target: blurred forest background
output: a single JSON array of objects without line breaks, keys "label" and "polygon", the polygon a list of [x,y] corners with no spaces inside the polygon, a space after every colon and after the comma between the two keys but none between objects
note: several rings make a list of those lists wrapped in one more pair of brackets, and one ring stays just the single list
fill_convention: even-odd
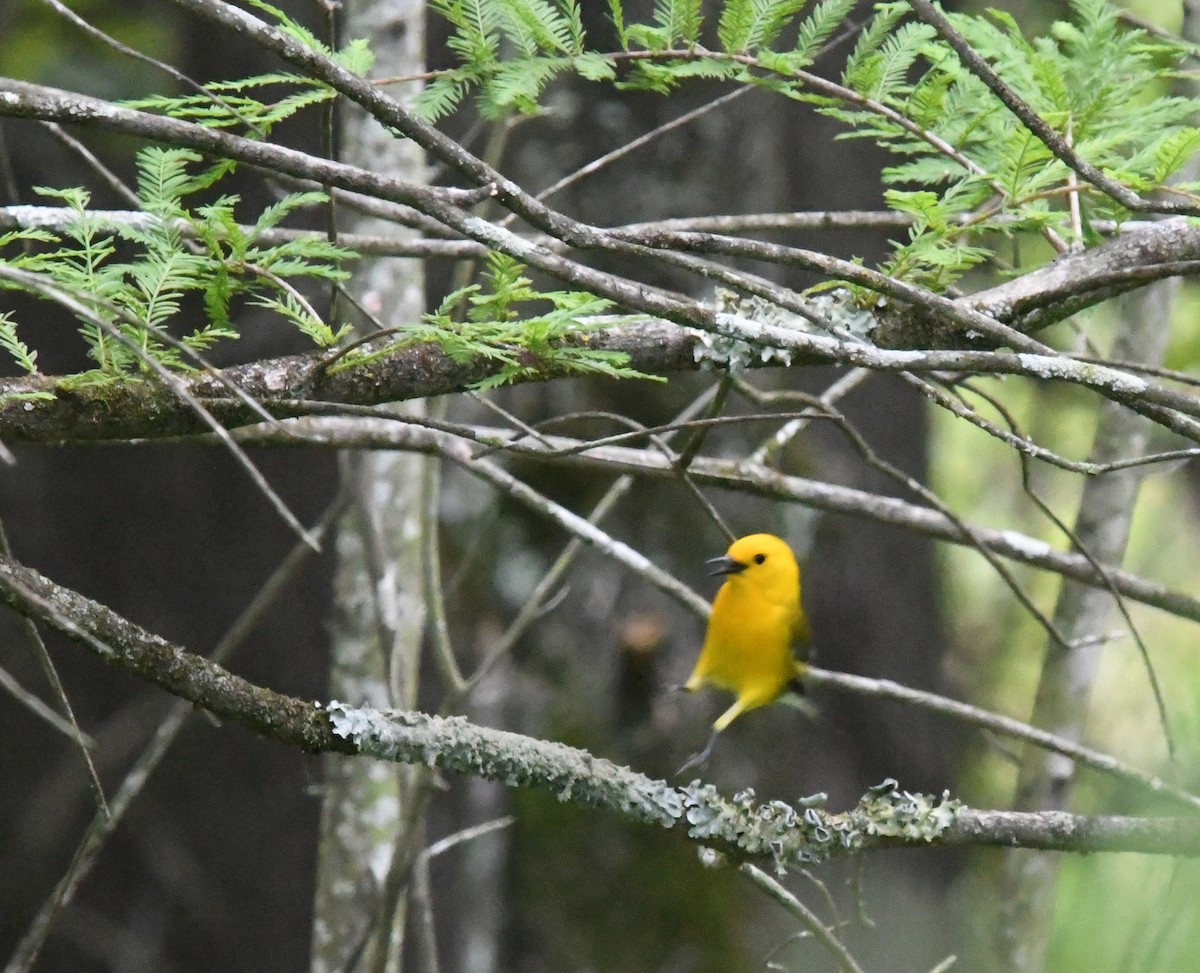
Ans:
[{"label": "blurred forest background", "polygon": [[[433,858],[430,879],[442,969],[476,973],[581,970],[711,971],[832,969],[829,958],[795,934],[792,920],[729,869],[706,868],[679,837],[482,781],[450,778],[431,800],[425,842],[511,814],[511,823]],[[196,714],[136,801],[45,946],[38,970],[298,970],[310,962],[323,763]],[[296,543],[292,534],[225,450],[183,442],[134,445],[12,445],[15,463],[0,470],[0,517],[16,557],[191,650],[209,652]],[[769,531],[786,537],[800,556],[817,664],[946,694],[1025,719],[1030,714],[1046,636],[982,557],[895,527],[713,490],[708,496],[736,534]],[[722,700],[666,692],[687,676],[703,637],[703,622],[611,560],[585,548],[566,577],[562,602],[528,630],[464,709],[473,721],[580,746],[659,778],[702,744]],[[803,105],[752,90],[672,130],[555,197],[555,206],[584,221],[612,225],[709,214],[881,208],[881,152],[867,140],[835,141],[842,128]],[[1006,747],[913,707],[818,688],[816,721],[781,706],[752,713],[725,733],[701,774],[722,789],[787,800],[822,790],[839,809],[888,776],[912,791],[950,791],[973,806],[1009,806],[1017,774]],[[816,909],[836,901],[844,938],[865,970],[929,970],[953,954],[962,970],[987,969],[1004,852],[938,849],[879,853],[824,865],[791,887]],[[1064,858],[1047,969],[1062,973],[1191,969],[1200,941],[1200,870],[1187,860],[1099,854]],[[9,956],[66,866],[94,807],[72,744],[6,696],[0,697],[0,955]],[[1064,544],[1063,536],[1028,497],[1013,451],[933,407],[898,379],[875,373],[838,403],[880,457],[931,488],[964,519]],[[447,466],[440,487],[440,549],[451,642],[467,659],[486,652],[569,538],[558,528]],[[541,116],[489,128],[457,115],[443,127],[522,185],[538,188],[731,89],[699,80],[667,97],[568,80],[556,84]],[[329,633],[334,620],[334,545],[306,560],[228,665],[251,681],[306,699],[329,699]],[[164,76],[100,45],[39,0],[0,2],[0,74],[120,100],[164,90]],[[160,0],[73,0],[80,17],[200,82],[257,75],[278,65],[264,50]],[[116,782],[174,700],[62,643],[50,642],[79,722],[97,740],[100,779]],[[709,598],[716,589],[703,564],[726,549],[727,539],[675,480],[642,481],[614,508],[604,528]],[[621,414],[650,425],[669,422],[717,379],[703,372],[652,382],[569,379],[500,389],[486,398],[530,424],[585,410]],[[1197,590],[1195,465],[1156,469],[1143,486],[1124,567],[1181,591]],[[1162,736],[1139,657],[1126,634],[1106,650],[1091,702],[1088,743],[1143,767],[1164,765]],[[75,149],[45,125],[0,120],[0,204],[33,203],[32,185],[89,186],[97,209],[126,205]],[[1186,784],[1200,784],[1200,671],[1191,623],[1136,604],[1131,609],[1164,686]],[[1096,399],[1081,390],[1007,378],[1004,400],[1030,433],[1065,456],[1087,456],[1096,422]],[[826,424],[814,423],[777,458],[782,471],[912,499]],[[328,450],[253,450],[253,459],[303,524],[316,522],[338,494],[339,462]],[[88,367],[69,316],[4,291],[0,308],[36,322],[40,370],[60,374]],[[876,265],[896,229],[779,232],[772,239]],[[590,471],[511,464],[544,494],[586,514],[611,482]],[[220,365],[307,350],[294,331],[250,308],[240,342],[212,356]],[[1154,805],[1082,770],[1073,810],[1138,813]],[[0,665],[25,687],[43,683],[16,618],[2,618]],[[1039,465],[1034,486],[1065,522],[1073,522],[1083,478]],[[821,394],[843,368],[760,369],[755,386]],[[133,178],[131,140],[99,131],[70,132],[123,180]],[[312,111],[284,124],[277,140],[319,152],[322,116]],[[737,426],[713,434],[707,451],[740,456],[756,447],[763,429]],[[1013,572],[1043,610],[1053,611],[1060,578],[1018,565]],[[1184,371],[1197,367],[1197,329],[1173,327],[1165,364]],[[426,306],[463,282],[451,260],[425,264]],[[1067,9],[1042,1],[1005,6],[1032,35]],[[282,10],[325,37],[327,11],[311,0],[277,0]],[[252,212],[271,199],[262,178],[239,171],[230,187]],[[1133,12],[1172,33],[1181,29],[1181,5],[1146,1]],[[426,49],[430,68],[449,66],[445,21],[429,19]],[[1113,332],[1130,301],[1086,312],[1093,341]],[[456,396],[446,406],[455,421],[494,421],[480,397]],[[611,35],[605,3],[583,4],[593,43]],[[1177,322],[1194,321],[1196,294],[1184,284],[1169,311]],[[665,274],[658,284],[696,293],[695,278]],[[431,669],[419,698],[436,709],[440,689]],[[818,279],[774,268],[780,281],[799,289]],[[1058,343],[1070,346],[1072,325],[1058,325]],[[756,408],[733,395],[729,413]]]}]

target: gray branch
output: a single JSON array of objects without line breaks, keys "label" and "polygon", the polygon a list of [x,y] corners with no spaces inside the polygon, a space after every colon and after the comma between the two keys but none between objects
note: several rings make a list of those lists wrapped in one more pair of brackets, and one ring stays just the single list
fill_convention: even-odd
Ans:
[{"label": "gray branch", "polygon": [[1197,818],[1097,816],[971,810],[948,796],[905,793],[892,780],[868,791],[854,808],[838,813],[823,810],[823,794],[792,805],[777,801],[759,802],[748,789],[731,799],[697,780],[682,787],[651,778],[574,747],[471,724],[462,717],[441,718],[417,712],[383,711],[334,701],[324,705],[290,697],[253,683],[132,623],[110,609],[54,582],[8,557],[0,556],[0,602],[81,644],[108,663],[268,739],[313,753],[332,752],[436,767],[517,787],[543,789],[572,804],[601,808],[642,823],[668,828],[683,825],[690,840],[723,852],[733,859],[786,868],[870,849],[952,844],[1032,847],[1071,852],[1122,851],[1185,856],[1200,856],[1200,822]]},{"label": "gray branch", "polygon": [[[364,449],[399,449],[435,452],[469,469],[476,458],[497,448],[511,449],[526,459],[596,469],[605,473],[670,478],[678,475],[673,463],[659,450],[595,444],[550,434],[518,443],[519,434],[495,428],[473,428],[470,437],[383,417],[314,416],[236,430],[234,436],[245,445],[298,445]],[[970,537],[942,512],[893,497],[781,473],[767,465],[744,460],[697,456],[689,466],[689,474],[697,484],[736,490],[784,502],[797,503],[830,513],[853,516],[907,529],[947,542],[973,546],[977,541],[1005,558],[1055,572],[1094,587],[1107,588],[1108,584],[1085,556],[1057,550],[1044,541],[1015,532],[968,524]],[[1122,595],[1194,621],[1200,621],[1200,600],[1110,565],[1102,565],[1109,581]]]}]

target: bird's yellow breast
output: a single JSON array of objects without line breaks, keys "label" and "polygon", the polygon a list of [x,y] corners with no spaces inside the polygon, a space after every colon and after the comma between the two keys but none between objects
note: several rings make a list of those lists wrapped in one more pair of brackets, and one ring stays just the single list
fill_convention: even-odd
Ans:
[{"label": "bird's yellow breast", "polygon": [[716,597],[704,645],[697,666],[697,673],[705,682],[741,695],[770,700],[780,695],[796,675],[792,646],[801,632],[803,617],[800,611],[798,593],[791,603],[771,600],[741,577],[732,577],[722,586]]}]

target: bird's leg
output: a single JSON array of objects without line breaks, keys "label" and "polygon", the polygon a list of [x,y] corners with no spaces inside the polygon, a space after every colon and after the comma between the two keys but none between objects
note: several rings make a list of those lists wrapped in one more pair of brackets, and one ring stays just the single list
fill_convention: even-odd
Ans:
[{"label": "bird's leg", "polygon": [[690,757],[680,766],[676,772],[677,776],[682,774],[686,771],[705,762],[711,754],[720,731],[714,728],[704,748]]},{"label": "bird's leg", "polygon": [[739,716],[744,712],[762,705],[770,700],[761,701],[744,696],[740,696],[714,723],[714,735],[723,731]]}]

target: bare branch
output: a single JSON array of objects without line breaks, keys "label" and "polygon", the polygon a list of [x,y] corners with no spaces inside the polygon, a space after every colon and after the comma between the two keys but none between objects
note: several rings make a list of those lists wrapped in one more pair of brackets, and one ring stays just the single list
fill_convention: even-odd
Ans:
[{"label": "bare branch", "polygon": [[[542,435],[548,446],[529,441],[517,442],[517,436],[508,430],[478,429],[469,441],[449,432],[415,426],[382,417],[372,418],[312,417],[235,430],[234,436],[244,443],[258,445],[321,445],[348,448],[412,449],[438,452],[451,458],[464,452],[506,448],[528,458],[619,473],[664,477],[675,476],[673,464],[657,451],[614,446],[595,446],[581,440]],[[697,482],[898,526],[956,544],[964,543],[962,532],[951,520],[935,510],[895,498],[837,485],[783,474],[771,468],[736,459],[697,457],[688,469]],[[1105,574],[1122,595],[1194,621],[1200,621],[1200,600],[1107,564],[1102,576],[1084,556],[1058,551],[1045,542],[1010,530],[999,530],[971,524],[973,538],[1004,557],[1055,572],[1093,586],[1106,587]]]},{"label": "bare branch", "polygon": [[1024,834],[1044,849],[1083,851],[1130,850],[1157,854],[1200,855],[1200,821],[1195,818],[1097,818],[1061,813],[1041,821],[1042,815],[1007,812],[972,812],[947,798],[908,794],[889,781],[867,793],[856,807],[840,814],[820,811],[816,797],[799,810],[777,801],[759,805],[748,791],[728,801],[710,786],[695,783],[679,789],[565,745],[473,725],[461,718],[441,718],[415,712],[352,709],[340,703],[314,704],[258,686],[135,625],[104,606],[56,584],[7,557],[0,557],[0,601],[75,640],[109,663],[266,738],[310,752],[368,754],[381,759],[435,766],[520,787],[544,788],[573,803],[604,808],[633,820],[669,828],[686,817],[690,839],[724,852],[736,860],[786,866],[862,849],[920,846],[932,843],[1011,844],[1014,835]]},{"label": "bare branch", "polygon": [[765,892],[796,918],[831,954],[843,973],[863,973],[862,967],[857,963],[844,944],[820,918],[785,887],[754,864],[746,863],[738,867],[739,871],[750,878],[753,883]]}]

